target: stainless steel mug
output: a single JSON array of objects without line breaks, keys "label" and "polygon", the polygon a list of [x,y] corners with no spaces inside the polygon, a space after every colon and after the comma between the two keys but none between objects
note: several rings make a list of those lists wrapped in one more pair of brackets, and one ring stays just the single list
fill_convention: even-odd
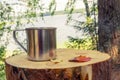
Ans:
[{"label": "stainless steel mug", "polygon": [[28,59],[30,60],[39,61],[43,61],[53,59],[57,58],[56,57],[56,28],[52,27],[43,27],[35,28],[37,27],[33,27],[31,28],[27,28],[25,29],[27,36],[27,49],[25,49],[21,43],[20,43],[16,37],[16,31],[22,31],[20,30],[14,30],[13,33],[13,37],[16,42],[26,51],[28,55]]}]

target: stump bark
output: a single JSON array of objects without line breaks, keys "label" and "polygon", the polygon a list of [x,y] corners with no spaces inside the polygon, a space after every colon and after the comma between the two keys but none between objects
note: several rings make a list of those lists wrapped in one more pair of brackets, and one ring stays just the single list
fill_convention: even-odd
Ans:
[{"label": "stump bark", "polygon": [[[45,61],[37,62],[28,60],[27,55],[28,54],[23,53],[10,57],[5,60],[6,72],[6,76],[7,80],[92,80],[92,77],[95,77],[91,74],[93,74],[92,69],[92,65],[94,65],[94,64],[108,60],[111,57],[107,54],[104,54],[97,51],[74,50],[75,49],[58,49],[57,52],[57,56],[56,60]],[[69,60],[79,55],[82,55],[91,57],[92,59],[90,61],[86,62],[69,62]]]}]

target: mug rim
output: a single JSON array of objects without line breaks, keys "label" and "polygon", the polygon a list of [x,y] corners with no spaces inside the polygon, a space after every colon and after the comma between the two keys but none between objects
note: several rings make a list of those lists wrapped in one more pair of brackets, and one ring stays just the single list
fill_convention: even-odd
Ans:
[{"label": "mug rim", "polygon": [[26,28],[26,30],[33,29],[56,29],[56,27],[28,27],[30,28]]}]

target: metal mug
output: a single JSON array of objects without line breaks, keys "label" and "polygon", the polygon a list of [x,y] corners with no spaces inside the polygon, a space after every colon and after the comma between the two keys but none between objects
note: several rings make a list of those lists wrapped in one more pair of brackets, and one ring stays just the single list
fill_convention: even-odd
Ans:
[{"label": "metal mug", "polygon": [[27,28],[25,29],[27,36],[27,49],[23,47],[23,46],[18,40],[16,37],[16,31],[22,31],[20,30],[14,30],[13,33],[13,37],[15,41],[16,42],[27,52],[28,58],[29,60],[40,61],[44,61],[52,59],[55,59],[56,57],[56,28],[52,27],[41,27],[35,28],[37,27],[33,27],[31,28]]}]

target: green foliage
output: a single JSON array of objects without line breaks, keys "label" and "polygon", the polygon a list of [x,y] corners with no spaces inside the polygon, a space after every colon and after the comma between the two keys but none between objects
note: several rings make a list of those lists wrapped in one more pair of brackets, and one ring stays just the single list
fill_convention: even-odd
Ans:
[{"label": "green foliage", "polygon": [[[1,42],[0,44],[0,47],[3,46],[5,47],[7,44],[6,44],[7,42],[6,41],[4,45],[3,44],[1,45],[2,42],[1,38],[2,38],[2,36],[5,36],[3,35],[6,32],[9,33],[10,32],[10,27],[6,27],[6,25],[8,25],[9,22],[11,21],[11,17],[10,14],[12,14],[13,11],[12,11],[12,9],[9,4],[6,3],[4,2],[0,2],[0,42]],[[1,48],[0,49],[3,49],[3,47]],[[1,51],[1,50],[0,50]],[[0,53],[1,53],[1,52]]]},{"label": "green foliage", "polygon": [[68,48],[72,48],[84,50],[91,50],[95,48],[93,47],[91,38],[82,38],[84,39],[77,38],[69,37],[69,42],[66,42],[66,45]]},{"label": "green foliage", "polygon": [[50,4],[49,5],[49,11],[51,15],[54,15],[56,8],[56,1],[55,0],[51,0]]},{"label": "green foliage", "polygon": [[5,70],[5,65],[4,64],[0,64],[0,80],[6,80],[6,78],[4,68]]},{"label": "green foliage", "polygon": [[0,25],[0,30],[3,30],[6,23],[5,22],[1,22]]},{"label": "green foliage", "polygon": [[2,2],[4,3],[0,2],[0,22],[9,20],[11,17],[9,16],[12,11],[12,9],[9,4],[8,4],[4,2]]},{"label": "green foliage", "polygon": [[40,0],[27,0],[26,2],[28,6],[29,7],[25,13],[25,16],[23,17],[27,17],[29,19],[34,17],[34,18],[39,16],[40,18],[41,13],[43,16],[42,10],[43,12],[43,8],[42,5],[38,4],[40,3]]},{"label": "green foliage", "polygon": [[[69,44],[72,44],[78,45],[77,49],[78,48],[81,48],[79,47],[81,43],[81,45],[85,45],[88,46],[84,43],[91,43],[91,46],[94,46],[92,47],[88,47],[88,49],[97,49],[97,36],[98,38],[97,34],[98,36],[97,32],[97,28],[98,30],[97,25],[97,20],[96,22],[97,15],[96,17],[97,13],[97,7],[95,2],[93,0],[93,5],[91,6],[89,6],[89,4],[87,0],[83,0],[83,2],[85,6],[85,12],[83,15],[81,12],[82,16],[80,18],[83,16],[87,18],[83,21],[79,19],[80,20],[72,19],[71,10],[67,10],[69,11],[68,17],[68,21],[67,22],[69,26],[71,22],[72,23],[74,23],[74,24],[70,26],[73,26],[76,30],[81,31],[83,32],[83,36],[87,37],[89,38],[83,38],[79,39],[75,37],[69,38],[70,42]],[[73,46],[71,45],[71,46],[72,48],[76,48],[76,47],[77,46]],[[70,45],[68,46],[69,48],[70,46]],[[74,4],[73,2],[72,5]],[[85,49],[84,47],[83,49]],[[83,42],[80,42],[81,41]]]},{"label": "green foliage", "polygon": [[1,37],[3,33],[1,32],[5,29],[5,25],[7,25],[7,22],[12,18],[9,16],[12,12],[12,8],[9,6],[11,5],[9,5],[4,2],[2,2],[4,3],[0,2],[0,35]]},{"label": "green foliage", "polygon": [[5,54],[6,50],[5,52],[5,48],[6,47],[2,46],[0,48],[0,61],[3,61]]},{"label": "green foliage", "polygon": [[[8,34],[11,34],[12,36],[12,29],[21,29],[21,25],[22,26],[25,24],[30,24],[28,23],[33,24],[31,23],[36,22],[36,19],[34,19],[40,17],[43,18],[43,17],[46,12],[46,11],[50,11],[48,12],[52,15],[54,15],[54,12],[56,8],[56,4],[55,0],[51,0],[50,4],[48,9],[45,9],[44,7],[44,3],[43,5],[41,0],[26,0],[24,1],[26,8],[27,6],[27,10],[25,12],[21,12],[17,13],[17,17],[15,14],[14,16],[15,12],[14,9],[10,6],[15,5],[16,5],[16,4],[21,6],[21,4],[17,3],[13,4],[9,4],[5,2],[0,1],[0,43],[1,41],[0,46],[0,80],[5,80],[4,65],[4,61],[3,63],[5,56],[4,57],[5,53],[5,50],[7,46],[9,43],[9,38]],[[16,50],[13,52],[15,56],[16,52],[17,54],[21,52]],[[2,40],[2,36],[3,38],[5,34],[7,34],[5,38],[7,40]],[[11,27],[14,26],[14,28]],[[3,46],[5,47],[2,47]]]},{"label": "green foliage", "polygon": [[5,66],[2,62],[0,65],[0,80],[6,80],[5,74],[5,70],[4,72],[5,68]]},{"label": "green foliage", "polygon": [[72,14],[73,10],[74,12],[74,6],[76,5],[74,5],[76,1],[77,0],[68,0],[65,10],[66,11],[71,14]]},{"label": "green foliage", "polygon": [[5,55],[6,51],[4,46],[1,46],[0,49],[0,80],[5,80],[5,70],[4,72],[5,67],[4,63]]},{"label": "green foliage", "polygon": [[70,21],[72,17],[71,14],[73,13],[76,0],[68,0],[65,10],[68,14],[67,16],[68,20],[67,18],[67,23],[69,23],[69,21]]}]

